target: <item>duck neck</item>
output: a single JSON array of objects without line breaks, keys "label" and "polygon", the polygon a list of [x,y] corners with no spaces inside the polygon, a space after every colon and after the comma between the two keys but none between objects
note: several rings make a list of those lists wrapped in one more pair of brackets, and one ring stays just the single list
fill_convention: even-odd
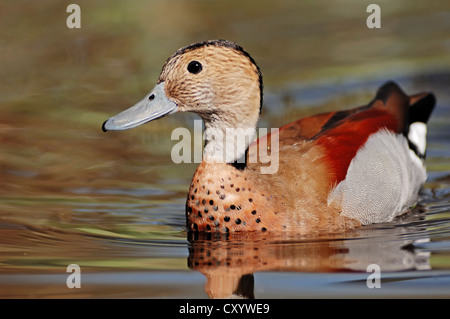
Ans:
[{"label": "duck neck", "polygon": [[232,163],[229,164],[239,170],[243,170],[247,167],[248,149],[248,145],[243,156],[240,158],[236,160]]},{"label": "duck neck", "polygon": [[247,154],[250,143],[254,141],[256,137],[256,131],[255,127],[240,127],[232,126],[216,121],[205,121],[205,144],[203,156],[203,160],[207,162],[226,163],[230,164],[239,169],[245,169],[247,162]]}]

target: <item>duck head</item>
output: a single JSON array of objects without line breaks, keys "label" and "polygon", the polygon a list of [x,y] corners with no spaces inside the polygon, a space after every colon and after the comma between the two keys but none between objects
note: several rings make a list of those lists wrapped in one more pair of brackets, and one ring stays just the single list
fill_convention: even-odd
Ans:
[{"label": "duck head", "polygon": [[[205,146],[204,155],[214,159],[214,154],[222,154],[216,150],[226,147],[223,140],[217,136],[225,136],[227,130],[241,130],[254,132],[259,116],[262,103],[262,76],[260,70],[250,55],[239,46],[232,42],[223,40],[211,40],[190,45],[177,51],[165,62],[155,87],[139,102],[130,108],[104,122],[103,131],[130,129],[175,112],[192,112],[200,116],[205,124],[205,130],[213,135],[207,142]],[[235,152],[230,156],[226,155],[225,162],[232,162],[241,157],[251,142],[246,140],[243,150]]]}]

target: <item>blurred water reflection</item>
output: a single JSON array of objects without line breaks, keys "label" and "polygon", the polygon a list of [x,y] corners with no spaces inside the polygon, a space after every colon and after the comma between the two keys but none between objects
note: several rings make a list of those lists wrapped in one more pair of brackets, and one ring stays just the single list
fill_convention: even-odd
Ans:
[{"label": "blurred water reflection", "polygon": [[385,272],[393,272],[411,270],[430,270],[430,253],[416,248],[416,244],[424,243],[430,240],[427,234],[427,225],[424,214],[418,210],[415,214],[410,214],[395,225],[378,225],[374,227],[368,227],[344,234],[326,234],[322,236],[292,238],[280,235],[250,234],[213,235],[191,234],[188,264],[190,268],[200,271],[207,279],[205,290],[210,298],[224,298],[239,297],[250,298],[254,296],[253,288],[254,282],[250,279],[253,273],[264,271],[301,272],[367,272],[368,266],[375,263]]}]

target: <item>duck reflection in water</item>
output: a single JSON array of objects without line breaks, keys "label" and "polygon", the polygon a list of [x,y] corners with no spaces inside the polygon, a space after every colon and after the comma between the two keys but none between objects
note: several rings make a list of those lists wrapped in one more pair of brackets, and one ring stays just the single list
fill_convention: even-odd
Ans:
[{"label": "duck reflection in water", "polygon": [[342,234],[328,234],[298,237],[293,237],[256,232],[221,234],[192,232],[188,233],[189,249],[188,266],[192,269],[201,272],[206,278],[205,291],[210,298],[255,298],[254,286],[255,282],[253,273],[268,271],[326,273],[341,272],[360,272],[367,273],[367,267],[371,264],[379,265],[382,273],[412,270],[425,270],[430,269],[429,260],[429,253],[416,249],[416,244],[427,240],[426,231],[423,212],[418,207],[413,212],[396,221],[396,223],[387,223],[374,227],[368,226]]}]

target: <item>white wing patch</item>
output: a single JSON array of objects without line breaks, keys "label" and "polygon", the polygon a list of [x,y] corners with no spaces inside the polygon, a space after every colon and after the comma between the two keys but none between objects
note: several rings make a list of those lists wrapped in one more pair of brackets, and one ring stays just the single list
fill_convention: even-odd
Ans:
[{"label": "white wing patch", "polygon": [[[341,204],[343,215],[357,220],[364,224],[384,222],[390,221],[416,202],[420,188],[425,183],[427,176],[424,164],[408,146],[408,141],[403,135],[391,133],[384,128],[370,136],[364,146],[359,150],[349,166],[345,180],[341,181],[330,193],[328,197],[328,205],[335,201]],[[422,147],[423,143],[417,146]]]},{"label": "white wing patch", "polygon": [[427,127],[425,123],[417,122],[413,123],[409,126],[408,140],[409,139],[417,148],[417,149],[421,155],[425,155],[426,145],[426,141]]}]

